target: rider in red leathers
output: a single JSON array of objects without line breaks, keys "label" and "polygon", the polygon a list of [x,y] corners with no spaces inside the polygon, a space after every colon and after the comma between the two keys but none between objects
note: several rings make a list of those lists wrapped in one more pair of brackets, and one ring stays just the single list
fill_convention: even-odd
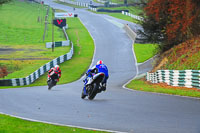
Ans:
[{"label": "rider in red leathers", "polygon": [[[50,80],[50,78],[58,79],[57,80],[58,83],[60,76],[61,78],[61,70],[59,66],[60,65],[56,65],[56,66],[50,69],[48,73],[48,80]],[[55,73],[54,76],[54,77],[52,77],[53,73]],[[56,75],[57,76],[55,76],[55,75]]]}]

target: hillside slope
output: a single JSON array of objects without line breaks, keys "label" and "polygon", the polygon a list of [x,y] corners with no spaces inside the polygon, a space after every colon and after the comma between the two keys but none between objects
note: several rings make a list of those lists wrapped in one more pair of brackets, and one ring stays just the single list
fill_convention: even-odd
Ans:
[{"label": "hillside slope", "polygon": [[156,61],[157,62],[153,70],[154,71],[161,69],[178,70],[187,70],[185,69],[199,70],[200,68],[200,36],[199,36],[192,39],[178,45],[172,48],[159,56]]},{"label": "hillside slope", "polygon": [[[166,70],[185,70],[187,69],[200,70],[200,36],[199,36],[192,39],[178,45],[174,47],[162,54],[158,56],[156,60],[155,61],[155,66],[152,72],[163,69]],[[196,97],[200,98],[200,89],[195,88],[191,88],[181,87],[170,86],[165,83],[160,83],[154,84],[150,82],[146,81],[146,78],[139,78],[131,81],[126,87],[129,88],[136,90],[143,91],[159,93],[163,93],[167,94],[183,96]]]}]

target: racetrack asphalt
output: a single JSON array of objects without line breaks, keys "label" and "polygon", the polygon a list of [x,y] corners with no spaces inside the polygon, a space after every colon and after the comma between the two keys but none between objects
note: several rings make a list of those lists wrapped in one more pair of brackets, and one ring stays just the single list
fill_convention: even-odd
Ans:
[{"label": "racetrack asphalt", "polygon": [[[76,12],[82,22],[87,28],[94,40],[96,48],[92,65],[94,65],[98,59],[102,59],[108,67],[110,76],[108,82],[107,91],[96,95],[94,100],[81,99],[81,93],[83,85],[82,79],[69,84],[55,86],[51,91],[48,91],[47,86],[6,89],[0,90],[0,112],[20,117],[41,121],[45,121],[55,123],[92,128],[103,129],[119,132],[148,133],[200,133],[200,101],[199,99],[149,93],[129,90],[122,87],[125,83],[137,75],[138,71],[135,58],[132,49],[132,42],[125,32],[121,27],[120,23],[110,17],[109,18],[104,15],[97,14],[81,9],[76,9]],[[73,11],[73,8],[51,2],[46,0],[45,3],[55,8],[61,9],[69,11]]]}]

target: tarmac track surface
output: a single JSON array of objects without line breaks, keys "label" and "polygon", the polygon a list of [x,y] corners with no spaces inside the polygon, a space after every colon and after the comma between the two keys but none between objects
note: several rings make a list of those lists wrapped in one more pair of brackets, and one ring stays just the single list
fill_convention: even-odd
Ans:
[{"label": "tarmac track surface", "polygon": [[[21,88],[0,90],[0,112],[7,114],[40,121],[45,121],[55,123],[100,129],[104,129],[121,132],[148,133],[162,133],[166,132],[171,133],[200,133],[200,103],[199,99],[181,97],[148,93],[135,91],[131,91],[127,89],[122,88],[122,85],[132,78],[137,75],[137,70],[135,58],[132,49],[132,42],[121,27],[119,23],[115,23],[114,19],[108,18],[104,15],[99,15],[80,9],[75,9],[81,20],[92,36],[95,42],[96,48],[93,64],[99,59],[101,59],[108,65],[110,77],[108,81],[107,92],[98,94],[93,101],[87,100],[88,99],[83,100],[80,98],[83,85],[82,79],[72,83],[63,85],[59,85],[55,87],[50,91],[47,90],[47,86]],[[45,3],[57,8],[67,10],[70,12],[73,8],[53,3],[50,1],[45,1]]]}]

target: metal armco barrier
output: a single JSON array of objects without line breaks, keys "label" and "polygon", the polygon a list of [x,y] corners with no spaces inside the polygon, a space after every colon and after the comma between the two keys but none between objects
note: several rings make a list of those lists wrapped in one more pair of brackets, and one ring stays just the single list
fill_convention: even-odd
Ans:
[{"label": "metal armco barrier", "polygon": [[135,40],[137,36],[137,35],[126,23],[123,28],[131,39],[134,41],[135,41]]},{"label": "metal armco barrier", "polygon": [[175,86],[179,86],[191,88],[193,87],[195,88],[199,88],[200,90],[200,70],[159,70],[154,73],[147,73],[146,77],[147,81],[149,81],[153,83],[167,83],[168,85]]},{"label": "metal armco barrier", "polygon": [[122,14],[125,15],[129,16],[140,21],[143,21],[143,17],[142,17],[135,15],[132,14],[124,11],[122,11]]}]

